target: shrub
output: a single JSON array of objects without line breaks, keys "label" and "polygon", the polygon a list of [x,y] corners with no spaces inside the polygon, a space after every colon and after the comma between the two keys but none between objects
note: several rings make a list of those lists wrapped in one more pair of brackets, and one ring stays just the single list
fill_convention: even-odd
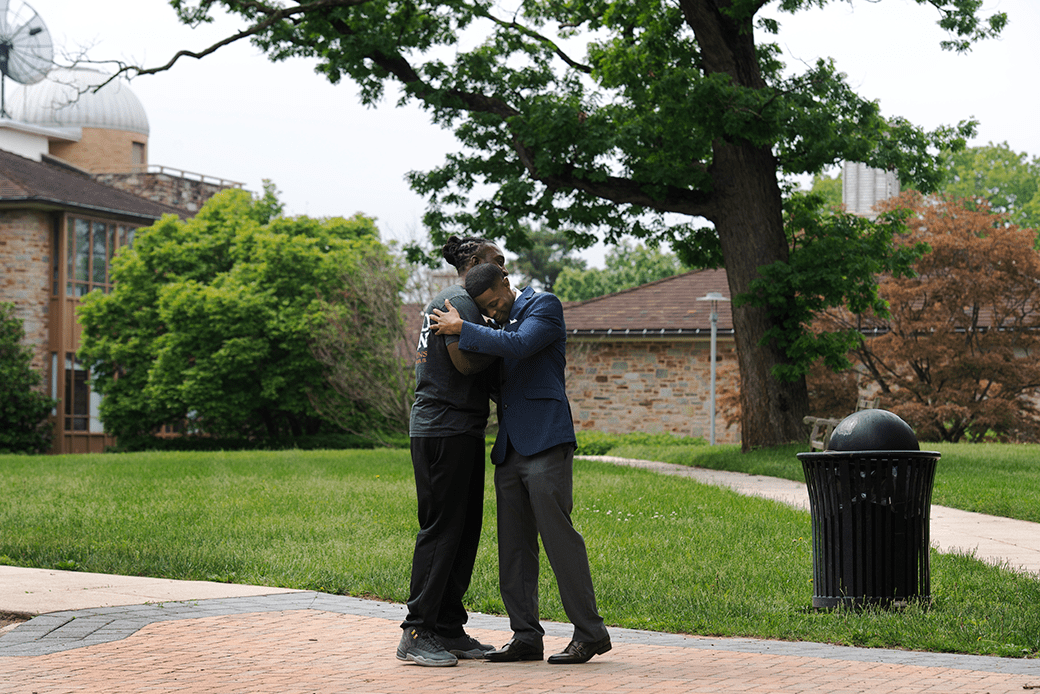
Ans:
[{"label": "shrub", "polygon": [[49,448],[52,436],[52,428],[45,419],[55,406],[55,401],[36,390],[42,380],[42,376],[31,368],[32,350],[23,344],[24,332],[22,321],[15,316],[15,306],[9,303],[0,303],[0,452],[35,453],[43,452]]}]

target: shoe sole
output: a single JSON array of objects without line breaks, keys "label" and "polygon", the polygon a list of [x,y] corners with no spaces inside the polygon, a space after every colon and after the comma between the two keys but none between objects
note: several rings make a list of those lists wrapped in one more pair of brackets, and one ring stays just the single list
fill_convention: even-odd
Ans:
[{"label": "shoe sole", "polygon": [[437,660],[429,659],[419,656],[413,654],[397,652],[396,656],[398,660],[405,662],[413,662],[420,666],[429,667],[448,667],[457,665],[457,657],[451,660],[443,659]]},{"label": "shoe sole", "polygon": [[523,662],[542,661],[544,658],[544,653],[542,654],[532,654],[519,657],[496,658],[486,655],[484,658],[491,662]]},{"label": "shoe sole", "polygon": [[478,649],[474,649],[472,650],[449,650],[450,653],[460,659],[485,659],[486,651]]},{"label": "shoe sole", "polygon": [[612,644],[608,642],[605,646],[595,651],[595,653],[585,660],[578,661],[562,660],[558,659],[553,661],[554,656],[550,656],[548,663],[553,664],[581,664],[589,661],[594,655],[600,655],[612,650]]}]

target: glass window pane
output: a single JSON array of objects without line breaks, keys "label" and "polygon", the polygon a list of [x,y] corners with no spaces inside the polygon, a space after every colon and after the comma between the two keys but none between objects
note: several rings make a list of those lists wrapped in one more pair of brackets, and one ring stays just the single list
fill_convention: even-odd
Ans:
[{"label": "glass window pane", "polygon": [[[73,362],[71,354],[67,354],[65,361],[65,379],[64,402],[64,414],[70,416],[73,412],[72,407],[74,387],[73,386],[73,371],[72,366]],[[67,421],[66,428],[69,428]]]},{"label": "glass window pane", "polygon": [[74,373],[74,384],[73,415],[89,416],[90,393],[88,379],[88,372],[80,369],[80,365],[77,363]]},{"label": "glass window pane", "polygon": [[93,227],[93,243],[92,282],[95,284],[104,284],[106,280],[108,259],[107,248],[107,235],[106,224],[99,222],[94,222]]},{"label": "glass window pane", "polygon": [[67,295],[72,297],[73,293],[72,279],[75,275],[75,242],[76,238],[75,231],[77,220],[69,218],[68,223],[68,230],[66,255]]},{"label": "glass window pane", "polygon": [[[86,220],[75,219],[75,265],[74,272],[70,272],[70,277],[77,281],[89,281],[90,241],[90,225]],[[70,256],[73,250],[70,249]]]},{"label": "glass window pane", "polygon": [[115,256],[117,248],[117,229],[116,225],[109,225],[108,232],[108,247],[106,267],[106,283],[110,283],[111,281],[109,274],[111,261]]},{"label": "glass window pane", "polygon": [[101,395],[92,391],[89,394],[89,431],[92,433],[104,433],[104,429],[99,416],[99,408],[101,400]]}]

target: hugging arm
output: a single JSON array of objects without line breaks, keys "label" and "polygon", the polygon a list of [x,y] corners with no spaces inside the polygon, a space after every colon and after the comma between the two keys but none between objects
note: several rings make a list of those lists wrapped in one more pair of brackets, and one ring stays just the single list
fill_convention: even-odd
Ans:
[{"label": "hugging arm", "polygon": [[562,310],[562,306],[557,298],[551,295],[543,295],[547,298],[539,300],[523,318],[515,330],[493,330],[486,327],[467,322],[462,323],[459,345],[462,349],[514,359],[524,359],[538,352],[557,340],[565,339],[566,335]]},{"label": "hugging arm", "polygon": [[459,348],[458,342],[447,344],[447,350],[453,364],[458,371],[465,375],[472,375],[480,372],[487,368],[496,359],[493,355],[470,352],[465,351]]}]

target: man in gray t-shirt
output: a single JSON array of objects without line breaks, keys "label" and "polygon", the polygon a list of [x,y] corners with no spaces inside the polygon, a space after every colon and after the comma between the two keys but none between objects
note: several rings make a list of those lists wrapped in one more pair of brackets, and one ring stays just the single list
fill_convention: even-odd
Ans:
[{"label": "man in gray t-shirt", "polygon": [[438,336],[430,330],[429,314],[435,308],[446,311],[445,299],[449,300],[465,320],[483,325],[484,320],[474,301],[461,286],[454,285],[443,290],[424,308],[422,327],[417,348],[415,365],[416,381],[416,399],[411,411],[409,435],[413,437],[440,437],[463,435],[478,437],[483,441],[489,413],[489,399],[485,373],[465,376],[454,366],[449,353],[449,345],[457,345],[459,336]]},{"label": "man in gray t-shirt", "polygon": [[[489,413],[489,379],[497,375],[495,358],[459,351],[457,337],[437,336],[430,328],[429,315],[434,308],[447,309],[448,302],[470,321],[484,323],[479,309],[463,288],[457,284],[442,291],[424,308],[415,364],[416,395],[410,418],[411,455],[415,478],[419,527],[413,555],[407,614],[402,624],[404,633],[397,649],[397,659],[427,666],[452,666],[461,658],[482,658],[493,646],[479,643],[463,630],[468,618],[462,599],[470,583],[482,527],[486,455],[484,435]],[[489,262],[504,268],[504,255],[495,245],[483,239],[451,237],[443,250],[444,258],[457,269],[461,280],[472,267]]]}]

